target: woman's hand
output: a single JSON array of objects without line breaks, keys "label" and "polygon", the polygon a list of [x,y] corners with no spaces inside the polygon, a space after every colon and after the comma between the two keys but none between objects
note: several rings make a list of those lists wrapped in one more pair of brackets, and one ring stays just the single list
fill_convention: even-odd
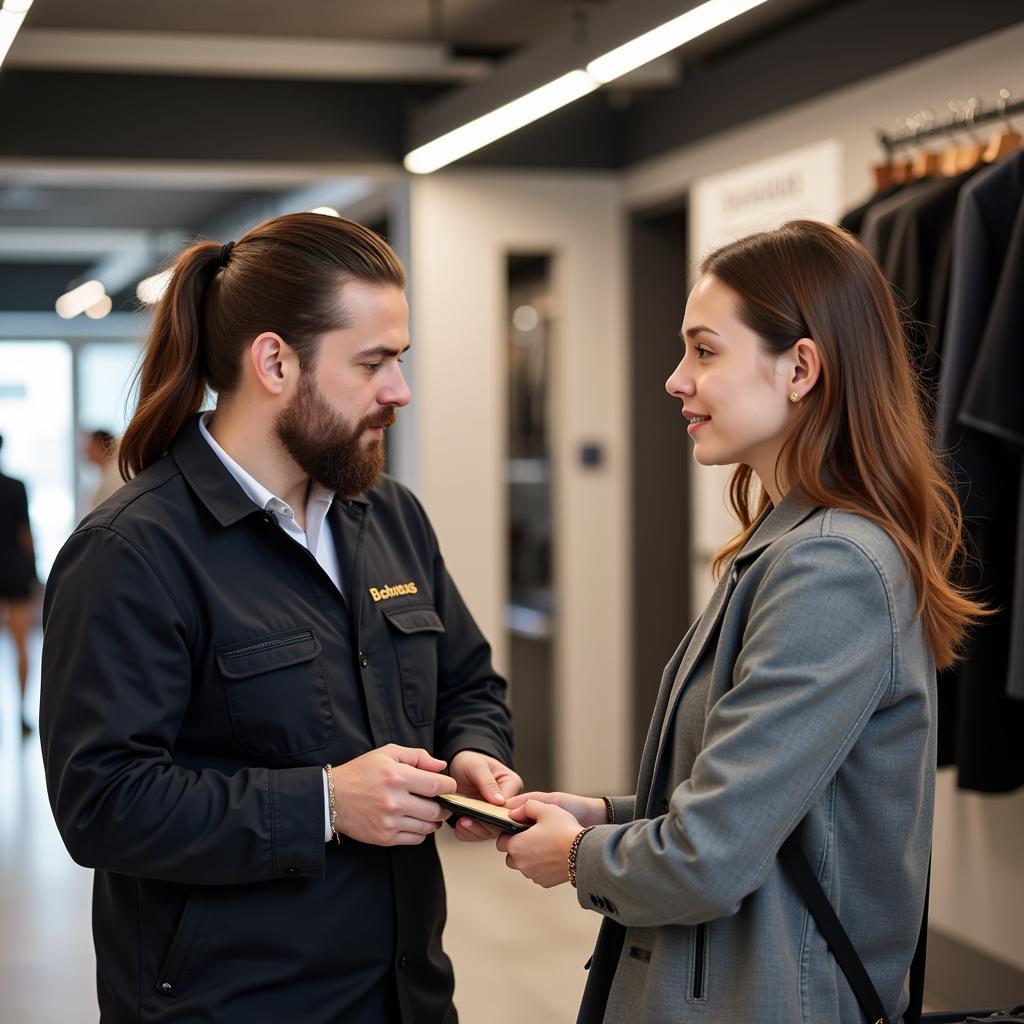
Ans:
[{"label": "woman's hand", "polygon": [[[521,807],[529,800],[536,801],[557,806],[567,811],[583,826],[592,826],[607,823],[607,809],[603,799],[586,797],[560,792],[541,792],[533,791],[519,794],[506,801],[509,811]],[[516,820],[524,820],[517,817]]]},{"label": "woman's hand", "polygon": [[[554,802],[529,799],[512,813],[512,818],[521,822],[531,820],[535,822],[527,831],[514,835],[501,835],[496,842],[497,850],[506,853],[506,865],[546,889],[568,881],[568,855],[572,842],[583,826],[574,815]],[[550,796],[565,794],[546,794]]]}]

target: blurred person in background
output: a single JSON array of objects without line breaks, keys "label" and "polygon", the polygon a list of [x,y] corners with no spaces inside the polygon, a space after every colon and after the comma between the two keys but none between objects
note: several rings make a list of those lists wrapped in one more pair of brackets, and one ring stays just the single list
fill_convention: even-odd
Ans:
[{"label": "blurred person in background", "polygon": [[[511,767],[511,729],[504,682],[493,669],[488,647],[447,571],[433,529],[414,495],[383,473],[385,431],[411,398],[400,364],[409,343],[404,268],[382,237],[345,218],[302,213],[267,220],[233,243],[199,242],[181,254],[155,316],[143,364],[137,409],[119,444],[120,467],[129,482],[83,521],[56,558],[46,592],[40,729],[50,800],[63,839],[75,861],[95,868],[94,934],[103,1021],[299,1021],[303,1024],[453,1024],[452,966],[441,945],[446,896],[433,835],[449,814],[432,798],[457,791],[501,805],[522,787]],[[455,833],[466,840],[492,834],[460,818]],[[218,395],[214,412],[199,413],[209,387]]]},{"label": "blurred person in background", "polygon": [[103,429],[97,429],[87,433],[83,448],[86,458],[98,471],[98,482],[90,498],[89,509],[94,509],[119,489],[124,483],[119,471],[117,453],[117,441],[113,434]]},{"label": "blurred person in background", "polygon": [[[28,637],[30,626],[32,592],[38,582],[35,564],[35,554],[29,517],[27,493],[24,483],[0,472],[0,607],[16,651],[22,736],[30,735],[31,727],[27,719],[25,703],[28,675]],[[3,446],[3,439],[0,435],[0,452]]]}]

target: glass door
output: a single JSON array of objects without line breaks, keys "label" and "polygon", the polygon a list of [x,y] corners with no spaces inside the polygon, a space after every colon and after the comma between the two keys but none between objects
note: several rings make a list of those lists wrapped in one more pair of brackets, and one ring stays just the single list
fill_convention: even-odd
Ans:
[{"label": "glass door", "polygon": [[59,549],[75,525],[72,383],[73,357],[71,348],[65,341],[1,341],[0,346],[0,429],[4,442],[0,455],[0,470],[23,481],[28,492],[30,517],[37,557],[37,571],[44,580]]},{"label": "glass door", "polygon": [[516,764],[529,789],[550,789],[553,785],[554,707],[554,656],[556,605],[553,571],[553,518],[549,388],[551,344],[554,327],[554,301],[551,292],[551,259],[550,255],[509,255],[507,289],[508,444],[506,466],[508,521],[508,604],[506,613],[510,658],[510,701],[516,726]]}]

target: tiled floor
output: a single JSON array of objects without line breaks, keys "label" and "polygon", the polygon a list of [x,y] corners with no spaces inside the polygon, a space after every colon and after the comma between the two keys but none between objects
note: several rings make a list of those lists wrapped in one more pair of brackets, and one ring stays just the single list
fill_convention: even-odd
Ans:
[{"label": "tiled floor", "polygon": [[[0,640],[0,1024],[93,1024],[97,1021],[90,922],[91,872],[74,865],[64,849],[48,809],[37,737],[22,742],[18,725],[12,650],[7,638]],[[522,1020],[550,1024],[573,1022],[585,976],[582,966],[590,952],[599,917],[579,909],[568,886],[545,892],[504,867],[503,858],[489,845],[463,845],[444,830],[441,843],[449,894],[449,919],[445,943],[456,969],[456,1000],[463,1024],[521,1024]],[[37,679],[34,674],[29,706],[37,704]],[[38,667],[38,638],[33,650],[33,665]]]}]

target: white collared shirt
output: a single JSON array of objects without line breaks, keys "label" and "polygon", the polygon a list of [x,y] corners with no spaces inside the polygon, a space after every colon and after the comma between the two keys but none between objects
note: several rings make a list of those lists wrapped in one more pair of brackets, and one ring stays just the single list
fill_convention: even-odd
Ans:
[{"label": "white collared shirt", "polygon": [[325,522],[334,497],[334,493],[315,481],[311,481],[306,505],[305,530],[296,522],[293,509],[265,487],[232,458],[218,443],[209,432],[207,424],[213,413],[208,411],[199,418],[200,432],[222,463],[246,494],[259,508],[274,514],[281,528],[293,539],[311,552],[339,590],[343,592],[337,556],[331,531]]}]

